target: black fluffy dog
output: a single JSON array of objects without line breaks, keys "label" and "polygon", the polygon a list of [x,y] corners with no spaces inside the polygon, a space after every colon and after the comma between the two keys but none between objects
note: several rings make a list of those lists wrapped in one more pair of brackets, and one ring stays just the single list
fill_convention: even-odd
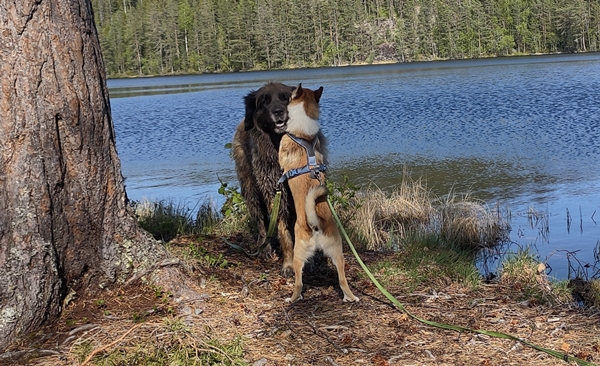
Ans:
[{"label": "black fluffy dog", "polygon": [[[282,174],[278,159],[278,152],[281,138],[285,131],[288,118],[287,107],[294,88],[280,83],[271,82],[266,84],[259,89],[251,92],[244,98],[245,106],[245,118],[238,126],[233,139],[232,151],[237,173],[241,188],[241,193],[245,199],[250,215],[256,222],[258,230],[257,244],[261,245],[265,242],[270,210],[277,188],[277,182]],[[278,236],[283,258],[283,265],[281,273],[284,277],[291,277],[294,273],[292,265],[293,257],[293,230],[295,219],[294,205],[287,184],[281,185],[282,194],[278,219]],[[264,251],[271,252],[270,242]]]}]

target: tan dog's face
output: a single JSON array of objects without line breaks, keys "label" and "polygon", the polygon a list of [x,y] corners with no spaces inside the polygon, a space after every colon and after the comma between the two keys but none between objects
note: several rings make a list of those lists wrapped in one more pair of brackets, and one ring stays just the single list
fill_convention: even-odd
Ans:
[{"label": "tan dog's face", "polygon": [[319,131],[319,125],[318,121],[319,115],[319,103],[323,90],[323,86],[314,91],[306,88],[302,88],[302,84],[299,84],[292,94],[290,102],[288,106],[289,120],[286,131],[293,134],[300,134],[304,136],[315,136]]}]

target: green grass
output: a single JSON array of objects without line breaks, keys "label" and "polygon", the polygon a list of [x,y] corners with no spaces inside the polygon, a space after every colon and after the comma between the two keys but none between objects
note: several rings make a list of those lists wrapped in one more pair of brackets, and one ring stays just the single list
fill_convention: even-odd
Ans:
[{"label": "green grass", "polygon": [[464,286],[471,290],[477,289],[481,282],[479,272],[474,263],[474,257],[472,252],[446,245],[437,236],[413,234],[405,240],[397,253],[391,254],[384,260],[372,265],[372,270],[379,278],[384,285],[399,284],[409,292],[421,287],[443,287],[450,283]]},{"label": "green grass", "polygon": [[554,281],[546,275],[546,268],[529,250],[525,249],[507,256],[501,265],[499,284],[511,287],[520,298],[540,304],[549,305],[564,303],[573,301],[572,292],[568,281]]},{"label": "green grass", "polygon": [[144,345],[140,344],[134,349],[128,349],[126,350],[118,349],[94,358],[94,365],[99,366],[118,366],[141,365],[149,366],[180,365],[246,365],[247,363],[242,359],[241,342],[238,342],[222,345],[215,341],[210,341],[209,347],[205,348],[198,347],[193,344],[187,344],[175,342],[171,344],[158,344]]},{"label": "green grass", "polygon": [[195,260],[208,267],[219,268],[226,268],[230,265],[229,262],[222,254],[216,255],[210,253],[205,249],[199,245],[199,243],[192,242],[188,246],[185,254],[187,258]]},{"label": "green grass", "polygon": [[221,220],[220,215],[211,203],[207,202],[200,204],[198,210],[184,203],[177,204],[170,200],[163,200],[156,202],[145,201],[139,202],[131,202],[141,227],[151,233],[155,239],[167,242],[178,236],[194,234],[204,234],[212,232],[214,228]]}]

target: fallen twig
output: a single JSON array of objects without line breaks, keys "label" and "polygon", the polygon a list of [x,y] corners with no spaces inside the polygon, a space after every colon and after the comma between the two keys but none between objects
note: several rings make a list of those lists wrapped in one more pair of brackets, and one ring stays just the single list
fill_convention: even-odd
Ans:
[{"label": "fallen twig", "polygon": [[129,285],[133,283],[142,277],[155,270],[163,267],[170,266],[175,266],[182,265],[182,261],[177,258],[170,258],[164,260],[157,264],[152,266],[145,270],[142,270],[135,274],[128,280],[126,281],[125,285]]}]

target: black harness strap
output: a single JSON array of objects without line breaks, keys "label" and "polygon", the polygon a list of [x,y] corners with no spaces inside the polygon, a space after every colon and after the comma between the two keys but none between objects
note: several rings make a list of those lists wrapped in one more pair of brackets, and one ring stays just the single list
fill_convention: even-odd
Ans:
[{"label": "black harness strap", "polygon": [[292,169],[284,173],[279,180],[277,184],[280,184],[291,178],[304,174],[309,173],[311,174],[311,178],[315,179],[319,179],[319,174],[327,169],[325,164],[318,164],[315,154],[314,150],[316,145],[318,141],[318,137],[315,137],[312,141],[308,141],[304,139],[298,137],[290,133],[286,134],[295,142],[304,148],[307,154],[307,165],[301,168]]}]

